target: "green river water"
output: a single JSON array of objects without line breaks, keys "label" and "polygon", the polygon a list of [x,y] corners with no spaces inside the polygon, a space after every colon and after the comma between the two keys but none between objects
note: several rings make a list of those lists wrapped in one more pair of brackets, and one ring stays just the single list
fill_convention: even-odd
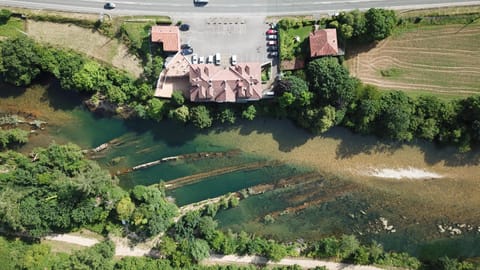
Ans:
[{"label": "green river water", "polygon": [[[338,176],[333,172],[324,172],[296,161],[289,162],[288,153],[309,142],[311,137],[284,120],[260,119],[228,128],[219,127],[209,131],[200,131],[190,126],[185,126],[169,121],[156,122],[139,120],[124,120],[96,115],[87,111],[79,102],[80,98],[77,94],[60,90],[55,82],[46,81],[41,85],[26,90],[0,84],[0,111],[11,113],[28,112],[48,122],[46,129],[31,136],[29,143],[19,150],[27,153],[35,146],[45,146],[54,141],[58,143],[73,142],[86,150],[112,140],[116,142],[111,148],[97,154],[96,161],[113,173],[147,162],[170,156],[203,152],[223,152],[238,149],[235,155],[173,161],[119,176],[121,186],[127,189],[138,184],[148,185],[196,174],[214,171],[222,168],[257,162],[274,162],[257,168],[210,176],[198,182],[168,191],[168,195],[173,197],[178,205],[183,205],[261,184],[274,184],[284,179],[299,180],[292,184],[285,184],[261,194],[248,197],[236,208],[220,212],[217,217],[220,227],[236,231],[243,230],[288,241],[293,241],[300,238],[311,240],[334,234],[354,234],[367,243],[374,239],[382,243],[386,249],[407,251],[425,258],[431,258],[445,255],[471,257],[480,256],[480,236],[474,230],[455,237],[447,237],[436,232],[436,223],[454,221],[439,214],[432,220],[424,218],[423,208],[413,209],[412,205],[424,203],[399,192],[392,197],[392,193],[379,189],[371,189],[371,182],[362,182],[348,177]],[[378,217],[385,217],[395,225],[396,233],[390,233],[379,228]],[[458,215],[468,221],[475,220],[479,213],[464,211]],[[265,225],[262,218],[267,215],[274,216],[275,222]],[[258,142],[257,136],[267,136],[267,141]],[[271,152],[282,152],[277,157]],[[470,209],[479,209],[474,204]],[[348,132],[340,129],[334,132]],[[249,146],[258,143],[254,149]],[[276,145],[283,140],[284,145]]]}]

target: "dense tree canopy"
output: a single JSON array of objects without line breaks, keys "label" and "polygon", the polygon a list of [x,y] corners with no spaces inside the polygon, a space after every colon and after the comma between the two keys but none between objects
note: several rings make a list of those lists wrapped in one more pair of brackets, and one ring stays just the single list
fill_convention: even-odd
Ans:
[{"label": "dense tree canopy", "polygon": [[371,39],[376,41],[381,40],[391,35],[395,26],[397,22],[396,16],[394,11],[390,10],[371,8],[365,13],[366,25],[366,30]]},{"label": "dense tree canopy", "polygon": [[307,68],[309,80],[310,90],[317,94],[318,103],[325,105],[332,105],[338,108],[345,108],[353,100],[356,81],[350,77],[348,70],[340,64],[336,58],[330,57],[325,57],[314,60],[309,63]]}]

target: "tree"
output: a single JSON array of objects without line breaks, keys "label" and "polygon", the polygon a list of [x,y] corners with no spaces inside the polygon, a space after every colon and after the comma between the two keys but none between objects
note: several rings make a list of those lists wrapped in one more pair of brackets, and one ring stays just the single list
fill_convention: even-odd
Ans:
[{"label": "tree", "polygon": [[0,149],[5,148],[14,144],[24,144],[28,142],[28,132],[21,129],[16,128],[14,129],[2,130],[0,127]]},{"label": "tree", "polygon": [[242,113],[242,118],[249,120],[253,120],[255,118],[256,114],[256,110],[254,105],[249,105]]},{"label": "tree", "polygon": [[173,119],[182,123],[186,123],[188,121],[189,117],[189,109],[187,106],[183,105],[173,110],[170,110],[169,113],[169,118]]},{"label": "tree", "polygon": [[390,10],[371,8],[365,13],[366,25],[367,32],[369,35],[371,41],[378,41],[383,39],[391,35],[395,26],[397,22],[396,16],[394,11]]},{"label": "tree", "polygon": [[173,104],[173,105],[178,106],[182,106],[184,103],[185,99],[182,93],[182,91],[180,91],[176,90],[178,91],[173,91],[172,95],[171,100]]},{"label": "tree", "polygon": [[218,119],[221,123],[225,123],[234,124],[236,120],[235,112],[229,108],[224,108],[218,115]]},{"label": "tree", "polygon": [[270,241],[269,244],[266,254],[267,252],[266,257],[271,260],[275,262],[277,262],[284,258],[287,254],[287,251],[285,247],[281,244],[275,243],[274,241]]},{"label": "tree", "polygon": [[113,269],[113,263],[112,259],[115,252],[115,246],[113,242],[109,241],[105,241],[95,245],[92,247],[87,249],[74,252],[70,259],[70,263],[71,269],[81,269],[104,270]]},{"label": "tree", "polygon": [[337,59],[332,57],[326,57],[314,60],[309,63],[307,68],[309,80],[310,89],[317,94],[318,103],[325,105],[331,105],[337,108],[344,108],[354,99],[355,80],[351,78],[347,69],[341,65],[339,63]]},{"label": "tree", "polygon": [[116,211],[120,220],[129,220],[131,216],[135,209],[135,204],[132,202],[130,197],[124,197],[118,202],[116,207]]},{"label": "tree", "polygon": [[358,10],[354,10],[349,12],[341,12],[336,16],[334,18],[335,20],[329,23],[329,27],[335,27],[339,32],[340,39],[345,40],[354,39],[358,39],[362,40],[365,34],[366,30],[366,22],[364,14]]},{"label": "tree", "polygon": [[390,92],[382,96],[381,101],[381,109],[376,122],[377,130],[376,128],[377,135],[400,141],[410,141],[413,137],[413,131],[417,128],[412,126],[412,118],[415,108],[412,99],[404,93],[399,91]]},{"label": "tree", "polygon": [[107,83],[107,75],[105,69],[96,62],[94,61],[89,61],[84,63],[82,67],[79,71],[74,74],[72,78],[74,87],[75,88],[81,91],[93,92],[98,91],[100,87]]},{"label": "tree", "polygon": [[332,127],[335,125],[336,114],[335,113],[335,108],[329,105],[324,107],[323,107],[321,111],[321,118],[319,118],[317,123],[316,126],[316,132],[321,133],[323,133],[327,131]]},{"label": "tree", "polygon": [[190,116],[191,120],[196,127],[201,128],[201,129],[210,127],[212,124],[212,119],[209,111],[205,106],[202,105],[191,108],[190,112]]},{"label": "tree", "polygon": [[207,242],[205,240],[199,239],[195,239],[189,243],[189,247],[190,255],[195,262],[199,262],[204,259],[210,256],[210,249]]},{"label": "tree", "polygon": [[40,73],[40,59],[38,54],[39,48],[31,39],[23,37],[19,37],[14,39],[9,39],[0,43],[0,55],[2,60],[1,73],[6,82],[19,86],[29,85],[33,79],[35,79]]},{"label": "tree", "polygon": [[340,240],[340,247],[339,245],[341,257],[345,259],[350,257],[351,256],[360,248],[360,244],[359,242],[354,235],[342,235],[341,239]]},{"label": "tree", "polygon": [[152,98],[147,101],[147,114],[150,118],[158,121],[162,120],[165,112],[165,102],[159,99],[155,98]]}]

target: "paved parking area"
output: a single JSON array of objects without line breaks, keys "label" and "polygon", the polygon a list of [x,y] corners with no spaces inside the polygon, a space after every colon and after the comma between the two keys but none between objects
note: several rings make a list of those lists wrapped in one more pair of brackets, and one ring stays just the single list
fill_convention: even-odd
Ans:
[{"label": "paved parking area", "polygon": [[268,56],[265,35],[265,31],[269,28],[264,17],[225,17],[175,18],[190,25],[190,31],[181,32],[181,42],[190,44],[194,51],[199,57],[204,55],[205,59],[210,55],[221,54],[221,64],[225,66],[230,65],[230,59],[231,55],[237,55],[237,62],[258,62],[263,63],[272,61]]}]

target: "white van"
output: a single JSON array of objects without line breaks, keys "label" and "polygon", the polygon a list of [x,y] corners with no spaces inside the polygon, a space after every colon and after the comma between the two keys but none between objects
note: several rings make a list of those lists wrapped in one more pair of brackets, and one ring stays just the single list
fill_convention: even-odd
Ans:
[{"label": "white van", "polygon": [[215,56],[215,63],[216,65],[220,65],[221,60],[221,56],[220,53],[216,53]]}]

